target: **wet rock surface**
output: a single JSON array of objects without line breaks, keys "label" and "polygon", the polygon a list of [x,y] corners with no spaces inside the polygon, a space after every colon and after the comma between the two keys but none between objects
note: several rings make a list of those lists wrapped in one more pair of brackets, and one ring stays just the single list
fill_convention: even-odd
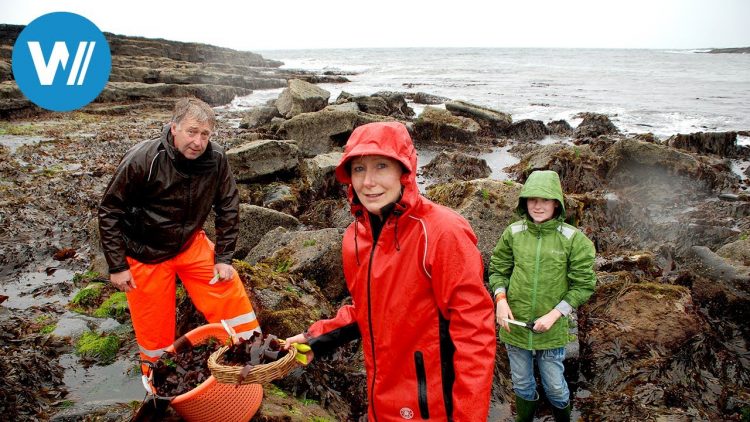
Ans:
[{"label": "wet rock surface", "polygon": [[432,180],[436,183],[442,183],[461,180],[465,181],[489,177],[491,173],[491,169],[485,160],[461,153],[451,153],[442,151],[429,163],[422,168],[422,175]]},{"label": "wet rock surface", "polygon": [[257,140],[244,143],[225,152],[236,179],[240,182],[251,182],[268,176],[278,172],[289,171],[297,166],[298,149],[295,143],[286,141],[266,140]]},{"label": "wet rock surface", "polygon": [[356,110],[371,114],[407,119],[414,116],[414,112],[412,108],[407,105],[406,98],[403,93],[387,91],[378,92],[369,96],[355,96],[343,91],[336,100],[335,105],[356,104]]},{"label": "wet rock surface", "polygon": [[450,111],[430,106],[427,106],[414,122],[414,131],[417,143],[440,142],[448,142],[473,143],[481,128],[479,124],[470,118],[454,115]]},{"label": "wet rock surface", "polygon": [[337,147],[343,147],[354,128],[363,124],[378,121],[385,121],[393,119],[363,112],[348,110],[342,110],[333,106],[328,106],[322,112],[312,113],[303,113],[281,123],[276,133],[281,139],[295,140],[302,156],[311,157],[329,152]]},{"label": "wet rock surface", "polygon": [[526,119],[512,123],[508,129],[508,134],[511,138],[521,140],[530,141],[543,139],[549,133],[547,128],[542,121]]},{"label": "wet rock surface", "polygon": [[449,207],[455,210],[469,222],[478,238],[478,247],[482,255],[485,268],[488,268],[491,253],[507,224],[498,224],[499,221],[511,222],[518,218],[515,214],[518,195],[521,189],[521,185],[517,183],[508,181],[504,182],[488,179],[480,179],[470,181],[449,183],[430,187],[425,194],[428,198],[438,203]]},{"label": "wet rock surface", "polygon": [[583,118],[583,120],[574,131],[573,137],[578,138],[595,138],[601,135],[610,135],[618,133],[619,131],[609,119],[609,117],[605,115],[594,113],[581,113],[575,117]]},{"label": "wet rock surface", "polygon": [[511,126],[512,118],[509,114],[483,107],[478,106],[462,101],[449,101],[445,103],[446,110],[456,115],[473,119],[481,126],[485,136],[500,136]]},{"label": "wet rock surface", "polygon": [[275,103],[275,107],[283,117],[290,118],[302,113],[319,111],[327,105],[331,93],[318,87],[313,84],[301,80],[293,79],[289,81],[289,86],[282,91]]},{"label": "wet rock surface", "polygon": [[[372,121],[399,120],[412,129],[418,149],[436,145],[449,154],[477,157],[490,146],[502,145],[520,160],[514,167],[502,169],[510,180],[493,180],[483,171],[469,173],[468,180],[442,183],[425,168],[428,198],[461,212],[477,234],[485,264],[502,230],[513,220],[518,192],[531,170],[550,169],[561,173],[570,222],[585,232],[597,245],[598,287],[592,300],[578,310],[579,353],[565,364],[574,396],[574,414],[585,420],[741,420],[750,414],[748,243],[750,220],[747,179],[733,170],[728,158],[745,163],[750,154],[733,133],[678,135],[665,142],[647,134],[622,135],[605,115],[586,113],[577,129],[564,122],[513,121],[510,115],[460,102],[448,109],[428,108],[419,116],[409,116],[409,101],[446,102],[434,96],[382,92],[364,97],[342,97],[338,105],[317,104],[287,119],[273,103],[244,113],[217,107],[219,121],[213,140],[228,150],[264,140],[297,146],[298,152],[277,154],[277,164],[261,176],[241,177],[240,169],[259,167],[252,157],[235,156],[243,208],[240,246],[235,263],[265,332],[284,338],[301,332],[317,319],[331,317],[347,297],[340,262],[340,231],[352,221],[343,189],[333,180],[332,170],[353,128]],[[145,94],[135,85],[120,85],[126,94],[122,99],[92,104],[72,113],[50,113],[15,104],[24,101],[3,83],[3,114],[14,118],[0,123],[0,369],[0,415],[15,414],[18,420],[130,420],[144,395],[115,389],[115,382],[138,386],[136,348],[127,311],[117,307],[116,292],[103,288],[95,300],[72,303],[89,286],[107,279],[97,264],[96,209],[101,194],[123,153],[136,142],[157,136],[168,118],[174,100]],[[356,420],[366,413],[365,375],[358,341],[266,387],[264,404],[254,420]],[[259,89],[257,66],[276,67],[252,55],[184,47],[160,57],[162,43],[138,40],[118,46],[117,58],[133,57],[128,71],[118,70],[121,84],[175,84],[224,102],[220,89],[204,91],[204,85],[223,83],[235,90]],[[504,346],[499,343],[491,413],[501,419],[511,414],[513,394]],[[126,369],[77,355],[78,339],[86,330],[117,338],[116,362]],[[79,385],[67,382],[71,363],[106,378],[107,400],[82,398]],[[178,336],[206,322],[181,288],[177,297],[177,332]],[[181,74],[153,70],[167,61],[210,63],[211,77],[190,66]],[[294,78],[314,83],[328,77],[278,71],[279,88]],[[162,420],[180,420],[169,408]],[[549,419],[550,409],[543,405],[538,416]],[[237,128],[245,114],[253,117]]]},{"label": "wet rock surface", "polygon": [[297,273],[314,282],[332,303],[337,303],[348,295],[344,281],[341,257],[341,243],[344,234],[340,229],[330,228],[313,231],[290,231],[279,227],[268,232],[251,251],[245,259],[248,263],[253,264],[264,262],[281,272]]},{"label": "wet rock surface", "polygon": [[691,134],[679,134],[671,137],[667,140],[667,144],[676,148],[693,152],[708,154],[714,154],[725,157],[731,157],[737,154],[736,132],[704,133],[703,132]]},{"label": "wet rock surface", "polygon": [[596,191],[604,188],[603,171],[606,167],[603,161],[588,145],[574,146],[559,144],[550,144],[532,150],[524,155],[519,163],[511,167],[518,181],[523,183],[528,175],[535,170],[555,170],[560,176],[562,186],[564,193],[580,193]]}]

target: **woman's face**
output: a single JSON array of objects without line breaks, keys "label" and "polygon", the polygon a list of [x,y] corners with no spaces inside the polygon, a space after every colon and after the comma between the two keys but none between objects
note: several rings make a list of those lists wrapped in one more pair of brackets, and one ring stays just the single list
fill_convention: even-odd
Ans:
[{"label": "woman's face", "polygon": [[367,210],[374,215],[381,216],[381,208],[398,200],[401,194],[401,185],[400,181],[403,170],[400,162],[389,157],[374,155],[355,157],[351,162],[351,174],[352,186],[360,201]]},{"label": "woman's face", "polygon": [[539,224],[547,221],[553,218],[556,209],[559,205],[558,201],[554,199],[539,198],[533,197],[527,199],[527,210],[529,215],[535,223]]}]

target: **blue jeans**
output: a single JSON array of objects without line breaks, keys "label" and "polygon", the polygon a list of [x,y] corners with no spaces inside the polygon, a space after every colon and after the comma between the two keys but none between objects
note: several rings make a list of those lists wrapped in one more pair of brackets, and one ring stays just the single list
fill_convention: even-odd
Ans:
[{"label": "blue jeans", "polygon": [[564,368],[565,348],[563,347],[553,349],[532,351],[506,344],[507,353],[509,358],[514,393],[523,399],[532,401],[538,399],[536,381],[534,375],[534,360],[536,360],[545,393],[550,403],[554,406],[561,409],[566,407],[569,402],[569,390],[564,375]]}]

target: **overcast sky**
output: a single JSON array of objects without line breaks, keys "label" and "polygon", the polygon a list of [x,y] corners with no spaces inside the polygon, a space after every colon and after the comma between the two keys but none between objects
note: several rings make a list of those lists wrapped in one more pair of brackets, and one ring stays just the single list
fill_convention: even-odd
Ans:
[{"label": "overcast sky", "polygon": [[521,47],[690,49],[750,46],[750,0],[463,0],[446,2],[415,0],[253,1],[216,0],[181,2],[155,0],[96,1],[91,0],[0,0],[0,23],[27,24],[37,17],[55,11],[75,12],[91,20],[103,31],[126,35],[205,43],[243,50],[394,47]]}]

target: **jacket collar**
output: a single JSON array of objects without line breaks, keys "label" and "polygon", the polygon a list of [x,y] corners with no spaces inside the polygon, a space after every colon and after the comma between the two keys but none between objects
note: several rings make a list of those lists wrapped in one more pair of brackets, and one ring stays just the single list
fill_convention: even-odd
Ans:
[{"label": "jacket collar", "polygon": [[535,223],[528,217],[525,218],[525,223],[529,232],[535,235],[542,234],[547,234],[556,231],[564,223],[560,216],[539,224]]}]

